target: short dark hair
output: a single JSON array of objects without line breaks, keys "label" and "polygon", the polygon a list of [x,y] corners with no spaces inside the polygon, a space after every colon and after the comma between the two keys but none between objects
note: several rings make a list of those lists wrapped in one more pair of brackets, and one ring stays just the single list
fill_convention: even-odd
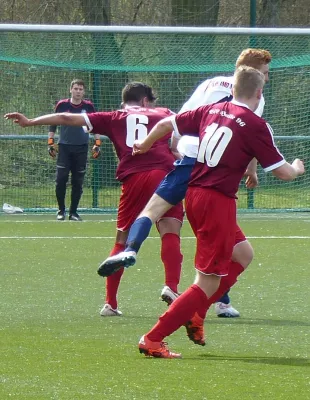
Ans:
[{"label": "short dark hair", "polygon": [[75,84],[81,86],[83,86],[85,89],[85,84],[83,80],[81,79],[75,79],[71,82],[70,87],[71,90],[72,88]]},{"label": "short dark hair", "polygon": [[143,83],[139,82],[128,82],[122,91],[122,102],[125,103],[134,102],[138,102],[142,100],[142,99],[146,97],[150,102],[154,102],[156,99],[156,97],[151,87]]}]

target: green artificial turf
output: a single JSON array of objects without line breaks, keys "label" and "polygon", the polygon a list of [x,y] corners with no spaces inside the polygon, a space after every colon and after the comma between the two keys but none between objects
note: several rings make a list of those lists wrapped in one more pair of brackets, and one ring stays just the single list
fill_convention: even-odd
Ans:
[{"label": "green artificial turf", "polygon": [[[104,279],[96,274],[97,265],[109,254],[115,232],[115,216],[85,215],[82,223],[56,222],[53,215],[0,215],[1,280],[0,303],[1,326],[0,399],[58,399],[65,400],[92,399],[235,400],[261,399],[266,400],[304,400],[310,397],[309,356],[310,340],[309,293],[310,270],[309,263],[310,219],[308,214],[240,215],[240,223],[255,248],[255,258],[249,269],[231,291],[232,304],[241,312],[241,318],[221,319],[216,317],[212,307],[206,321],[207,345],[202,348],[189,341],[183,328],[168,338],[169,348],[183,354],[182,360],[149,359],[138,353],[137,344],[140,336],[149,330],[167,307],[159,299],[163,281],[163,269],[160,258],[160,241],[155,229],[143,246],[136,265],[125,271],[119,293],[119,307],[123,313],[123,317],[105,318],[98,316],[103,303]],[[182,232],[183,272],[180,291],[191,284],[194,277],[193,262],[195,243],[189,224],[185,222]]]}]

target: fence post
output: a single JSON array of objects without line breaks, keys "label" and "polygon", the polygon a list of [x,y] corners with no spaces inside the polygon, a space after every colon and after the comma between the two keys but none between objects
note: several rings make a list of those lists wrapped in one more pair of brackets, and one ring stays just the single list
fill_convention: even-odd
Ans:
[{"label": "fence post", "polygon": [[247,189],[247,208],[250,209],[254,209],[254,189]]},{"label": "fence post", "polygon": [[256,0],[250,0],[250,27],[256,27]]}]

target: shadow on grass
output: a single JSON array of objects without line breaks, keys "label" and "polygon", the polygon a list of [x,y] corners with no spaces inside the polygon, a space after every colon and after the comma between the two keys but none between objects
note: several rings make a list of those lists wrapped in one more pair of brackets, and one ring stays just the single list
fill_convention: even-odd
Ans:
[{"label": "shadow on grass", "polygon": [[[207,354],[200,354],[198,357],[199,359],[203,359],[205,361],[239,361],[247,363],[259,364],[278,365],[305,367],[310,367],[310,360],[305,358],[289,357],[291,358],[281,357],[255,357],[243,356],[245,357],[239,356],[219,356]],[[195,359],[198,360],[196,356]]]},{"label": "shadow on grass", "polygon": [[[204,321],[206,326],[211,325],[246,325],[269,326],[303,326],[307,327],[310,326],[310,321],[283,320],[279,319],[280,320],[272,319],[256,319],[250,318],[252,319],[242,318],[208,318]],[[145,322],[155,323],[153,322],[157,320],[157,316],[135,315],[128,315],[130,314],[122,316],[122,322],[129,321],[137,320],[141,319]]]}]

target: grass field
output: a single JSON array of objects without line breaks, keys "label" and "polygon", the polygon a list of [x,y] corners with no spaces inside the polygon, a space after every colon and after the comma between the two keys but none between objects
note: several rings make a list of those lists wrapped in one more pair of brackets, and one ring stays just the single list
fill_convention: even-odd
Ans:
[{"label": "grass field", "polygon": [[[309,361],[310,341],[309,292],[310,273],[309,262],[310,228],[310,214],[240,215],[240,223],[255,248],[255,260],[231,293],[234,306],[241,312],[241,318],[230,320],[217,318],[211,308],[205,327],[207,334],[207,346],[201,347],[189,342],[184,327],[168,338],[170,349],[183,353],[183,360],[148,359],[138,353],[137,343],[141,335],[149,330],[166,307],[159,299],[163,281],[163,273],[159,253],[159,240],[155,229],[143,247],[137,265],[126,271],[120,289],[119,304],[124,316],[117,318],[102,318],[98,313],[103,301],[103,279],[96,274],[97,264],[107,256],[113,243],[115,223],[110,216],[85,215],[83,223],[56,222],[52,214],[42,215],[0,215],[1,277],[0,305],[1,313],[1,326],[0,399],[59,399],[63,400],[96,399],[231,400],[261,399],[266,400],[310,399],[310,365]],[[187,221],[183,229],[182,249],[184,257],[181,291],[193,281],[194,273],[192,268],[195,242]]]}]

